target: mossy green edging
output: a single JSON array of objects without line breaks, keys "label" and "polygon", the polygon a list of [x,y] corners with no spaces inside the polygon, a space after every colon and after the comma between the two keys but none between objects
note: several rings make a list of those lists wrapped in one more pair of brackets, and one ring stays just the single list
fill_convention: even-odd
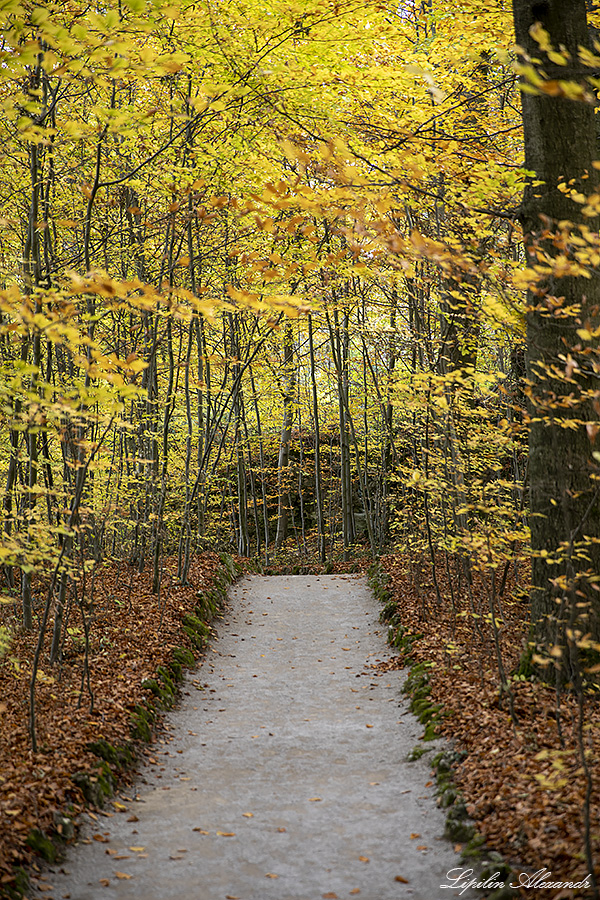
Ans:
[{"label": "mossy green edging", "polygon": [[[136,763],[138,744],[151,742],[153,728],[161,713],[173,706],[177,696],[177,686],[183,681],[185,669],[194,667],[196,659],[193,651],[186,647],[176,647],[166,665],[158,666],[153,678],[147,679],[142,685],[150,694],[146,702],[135,706],[130,719],[131,740],[116,748],[103,738],[89,744],[88,748],[98,759],[98,766],[92,770],[73,773],[72,780],[89,806],[100,808],[112,797],[122,773]],[[182,617],[182,630],[188,637],[195,651],[199,654],[206,648],[211,632],[209,623],[225,605],[228,587],[243,571],[230,554],[219,554],[220,566],[215,573],[211,587],[197,593],[194,610]],[[65,845],[75,837],[76,826],[72,817],[63,812],[55,814],[53,830],[49,833],[33,828],[27,838],[27,843],[41,859],[53,865],[62,858]],[[22,900],[29,886],[29,876],[26,870],[20,867],[15,872],[14,883],[0,887],[0,898],[7,900]]]},{"label": "mossy green edging", "polygon": [[460,855],[467,865],[476,867],[478,882],[486,884],[486,889],[493,888],[485,895],[490,900],[510,900],[519,896],[518,891],[509,886],[514,879],[514,871],[505,861],[501,854],[488,848],[483,835],[477,831],[475,823],[469,819],[466,803],[462,794],[455,784],[453,778],[453,766],[463,760],[467,754],[463,751],[443,751],[433,758],[432,764],[436,774],[438,805],[447,811],[444,835],[451,841],[465,844]]},{"label": "mossy green edging", "polygon": [[[445,837],[453,842],[464,844],[461,855],[466,864],[477,867],[479,881],[500,884],[485,896],[490,900],[510,900],[519,896],[517,891],[510,887],[512,870],[500,854],[487,848],[484,836],[477,831],[475,824],[469,817],[464,797],[453,781],[453,766],[467,755],[465,751],[452,751],[439,752],[432,761],[432,766],[435,771],[437,784],[438,805],[446,811]],[[391,578],[379,561],[372,565],[368,571],[368,582],[374,593],[383,606],[380,616],[380,622],[388,624],[388,643],[402,652],[410,670],[401,690],[410,697],[410,710],[426,728],[421,740],[430,741],[437,737],[437,726],[442,716],[447,715],[441,704],[436,704],[431,701],[430,671],[434,664],[426,660],[416,663],[411,661],[412,646],[424,635],[409,633],[402,623],[401,613],[389,590]],[[428,751],[423,747],[417,746],[408,754],[407,761],[416,761]]]}]

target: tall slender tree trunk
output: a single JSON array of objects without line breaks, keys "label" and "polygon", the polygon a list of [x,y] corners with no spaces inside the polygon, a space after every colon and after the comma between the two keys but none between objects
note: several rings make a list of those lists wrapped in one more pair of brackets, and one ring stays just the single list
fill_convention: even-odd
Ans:
[{"label": "tall slender tree trunk", "polygon": [[280,441],[278,460],[278,508],[276,542],[276,547],[281,548],[287,538],[290,500],[289,473],[289,462],[291,438],[294,415],[295,385],[294,346],[294,338],[292,324],[287,321],[284,327],[284,382],[283,393],[284,413]]},{"label": "tall slender tree trunk", "polygon": [[353,508],[353,497],[350,458],[349,409],[348,405],[349,395],[348,372],[349,344],[348,314],[345,310],[340,326],[338,308],[334,307],[334,330],[331,336],[332,340],[332,348],[337,364],[339,407],[340,471],[342,526],[344,553],[344,558],[348,560],[350,548],[355,538],[355,530]]},{"label": "tall slender tree trunk", "polygon": [[314,346],[313,323],[312,314],[308,314],[308,327],[311,383],[313,407],[314,435],[315,447],[314,460],[315,482],[315,497],[317,517],[318,541],[318,548],[319,556],[322,562],[326,561],[325,525],[323,505],[320,433],[320,422],[318,408],[318,400],[316,374],[316,366]]},{"label": "tall slender tree trunk", "polygon": [[[265,543],[265,563],[269,565],[269,553],[270,543],[269,528],[268,509],[266,489],[266,474],[262,425],[254,376],[251,367],[248,374],[250,374],[253,404],[255,413],[258,440],[261,482],[261,492],[263,515],[263,523]],[[259,544],[257,534],[257,554]]]},{"label": "tall slender tree trunk", "polygon": [[237,498],[237,545],[238,553],[242,556],[249,556],[249,540],[247,514],[247,488],[243,428],[245,416],[241,383],[241,356],[239,328],[240,324],[238,315],[230,314],[229,318],[230,330],[230,346],[232,361],[232,374],[234,386],[232,401],[234,431],[233,432],[236,463]]}]

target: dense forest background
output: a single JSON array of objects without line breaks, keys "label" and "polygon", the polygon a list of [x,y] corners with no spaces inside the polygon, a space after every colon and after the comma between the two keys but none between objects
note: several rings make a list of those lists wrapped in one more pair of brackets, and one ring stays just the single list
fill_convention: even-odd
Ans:
[{"label": "dense forest background", "polygon": [[[186,585],[195,554],[216,548],[272,564],[332,564],[392,552],[402,565],[423,617],[443,608],[491,646],[499,689],[515,724],[513,686],[500,647],[511,602],[533,623],[516,648],[520,678],[539,677],[579,697],[579,758],[587,805],[585,859],[592,860],[589,808],[593,781],[583,731],[598,669],[598,429],[598,169],[595,118],[600,65],[595,4],[529,4],[460,2],[295,2],[120,0],[116,9],[77,0],[37,3],[2,0],[0,63],[0,448],[3,652],[21,630],[32,635],[30,737],[36,749],[35,692],[41,666],[59,666],[69,645],[94,627],[93,580],[106,562],[148,573],[159,610],[166,580]],[[420,591],[425,572],[433,593]]]},{"label": "dense forest background", "polygon": [[[381,4],[228,6],[129,3],[109,11],[76,4],[32,6],[4,3],[2,187],[3,544],[6,587],[20,592],[24,627],[32,628],[31,582],[36,572],[55,571],[53,596],[60,611],[81,574],[106,554],[153,566],[158,591],[163,551],[178,552],[180,577],[185,581],[191,551],[215,546],[265,558],[290,542],[301,556],[317,550],[322,559],[363,541],[375,556],[389,543],[504,561],[527,539],[523,484],[527,462],[523,430],[524,254],[516,214],[525,182],[519,88],[508,50],[513,43],[510,10],[409,3],[395,11]],[[56,618],[55,655],[60,643],[60,615]]]}]

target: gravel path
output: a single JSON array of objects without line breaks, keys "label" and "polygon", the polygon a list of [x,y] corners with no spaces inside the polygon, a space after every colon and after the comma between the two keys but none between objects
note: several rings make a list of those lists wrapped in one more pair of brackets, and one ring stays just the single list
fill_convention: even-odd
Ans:
[{"label": "gravel path", "polygon": [[390,656],[377,605],[363,578],[352,576],[243,577],[230,591],[231,603],[202,665],[188,677],[180,705],[167,718],[167,730],[153,747],[154,754],[127,797],[119,798],[126,810],[92,821],[62,867],[46,873],[47,888],[35,897],[101,900],[311,900],[358,897],[363,900],[441,900],[459,894],[443,887],[448,869],[462,866],[451,845],[442,838],[444,817],[436,805],[428,761],[433,753],[414,763],[405,760],[424,730],[408,711],[400,689],[405,673],[373,668]]}]

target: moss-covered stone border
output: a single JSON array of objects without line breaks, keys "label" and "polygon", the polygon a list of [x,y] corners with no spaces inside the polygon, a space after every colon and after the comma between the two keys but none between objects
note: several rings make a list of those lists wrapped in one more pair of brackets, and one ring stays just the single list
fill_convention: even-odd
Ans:
[{"label": "moss-covered stone border", "polygon": [[[131,739],[121,746],[113,746],[103,738],[91,743],[87,747],[97,758],[97,765],[91,770],[75,772],[71,780],[90,808],[101,808],[114,794],[123,774],[134,767],[139,757],[139,745],[151,741],[154,728],[163,713],[174,706],[177,699],[179,686],[184,679],[186,669],[194,668],[198,656],[207,648],[211,634],[210,623],[226,604],[228,587],[242,574],[242,568],[229,553],[220,553],[220,565],[214,573],[210,588],[197,592],[194,609],[182,617],[182,630],[187,636],[197,656],[187,646],[175,647],[167,664],[158,666],[153,677],[145,680],[141,686],[150,693],[146,701],[135,706],[130,718]],[[33,828],[27,838],[27,843],[39,858],[50,864],[58,863],[64,856],[66,845],[75,838],[78,826],[69,808],[55,813],[53,828],[47,832]],[[0,900],[23,900],[29,887],[29,874],[25,868],[15,868],[14,884],[0,887]]]},{"label": "moss-covered stone border", "polygon": [[[474,868],[481,883],[488,880],[504,884],[485,895],[490,900],[511,900],[519,896],[519,892],[509,886],[514,872],[501,855],[486,846],[484,836],[477,831],[476,825],[469,817],[465,799],[453,780],[453,766],[465,758],[466,751],[447,750],[438,753],[431,762],[435,773],[438,804],[446,813],[444,836],[454,843],[465,844],[460,856],[466,865]],[[425,728],[422,741],[430,741],[438,737],[437,728],[441,718],[450,714],[442,705],[431,702],[430,671],[434,664],[427,661],[416,662],[411,656],[413,645],[424,635],[409,633],[402,622],[402,614],[390,591],[391,577],[377,560],[368,570],[368,584],[383,607],[379,620],[388,626],[388,643],[402,652],[409,672],[401,690],[410,697],[409,708]],[[428,751],[422,747],[415,747],[407,757],[408,762],[418,759]]]}]

